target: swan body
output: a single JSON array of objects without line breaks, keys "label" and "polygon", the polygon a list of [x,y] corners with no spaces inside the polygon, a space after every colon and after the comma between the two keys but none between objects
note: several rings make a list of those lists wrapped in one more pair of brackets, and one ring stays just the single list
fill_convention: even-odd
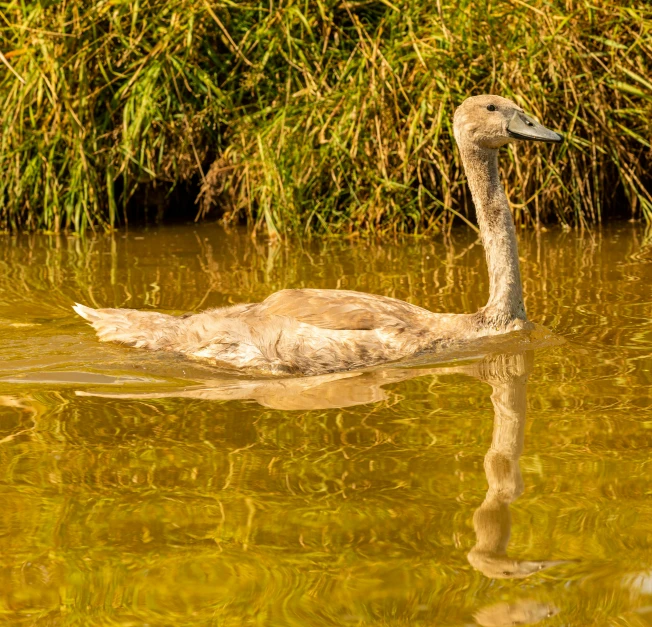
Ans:
[{"label": "swan body", "polygon": [[560,141],[562,137],[540,125],[509,100],[496,96],[477,96],[466,99],[455,113],[454,130],[477,211],[482,241],[485,248],[490,277],[490,299],[486,306],[474,314],[448,314],[434,313],[394,298],[343,290],[300,289],[279,291],[260,303],[242,304],[181,317],[126,309],[93,309],[76,303],[74,310],[94,327],[100,339],[145,349],[171,351],[189,357],[248,372],[315,375],[370,366],[445,347],[454,342],[530,328],[524,309],[514,225],[498,172],[497,155],[500,146],[514,140]]},{"label": "swan body", "polygon": [[402,301],[381,296],[341,290],[298,289],[279,291],[260,303],[239,305],[211,310],[185,317],[125,309],[93,309],[77,304],[74,310],[92,324],[101,340],[118,342],[138,348],[173,351],[192,358],[211,361],[217,366],[238,368],[254,373],[315,375],[373,365],[440,348],[457,339],[464,339],[489,334],[471,315],[436,314]]}]

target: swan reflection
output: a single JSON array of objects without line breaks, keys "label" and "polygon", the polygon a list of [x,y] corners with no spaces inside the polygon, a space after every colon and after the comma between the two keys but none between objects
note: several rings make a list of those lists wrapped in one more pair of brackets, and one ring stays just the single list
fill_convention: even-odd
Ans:
[{"label": "swan reflection", "polygon": [[[484,469],[487,477],[488,489],[484,500],[473,515],[473,524],[476,536],[476,543],[467,556],[470,564],[487,577],[494,579],[521,579],[555,566],[568,563],[568,560],[536,559],[525,559],[507,554],[512,525],[510,506],[522,493],[524,488],[519,462],[523,450],[526,415],[526,392],[527,380],[533,364],[533,351],[518,354],[493,356],[473,366],[467,373],[489,384],[492,388],[491,400],[494,408],[494,426],[491,444],[484,458]],[[474,616],[478,624],[488,627],[519,624],[535,624],[559,612],[551,603],[525,598],[510,603],[502,602],[484,607],[476,612]]]},{"label": "swan reflection", "polygon": [[532,353],[523,353],[514,355],[499,355],[478,364],[476,376],[492,386],[491,400],[494,408],[494,428],[490,447],[484,459],[484,467],[488,484],[488,490],[484,501],[476,511],[473,520],[477,541],[467,557],[471,565],[488,577],[496,579],[521,578],[565,562],[557,560],[526,560],[508,556],[507,551],[511,530],[511,516],[509,506],[523,493],[523,481],[518,460],[523,450],[526,415],[526,388],[528,375],[532,366]]},{"label": "swan reflection", "polygon": [[[473,520],[476,542],[467,557],[472,567],[490,579],[522,579],[555,566],[566,564],[568,560],[534,559],[511,555],[508,551],[512,524],[510,506],[522,493],[524,488],[519,462],[523,450],[526,415],[526,390],[528,376],[532,369],[534,351],[521,349],[511,353],[496,353],[460,363],[435,367],[385,368],[364,372],[337,373],[319,376],[281,379],[215,379],[195,387],[143,393],[97,393],[78,391],[79,396],[100,396],[124,399],[187,398],[210,400],[253,400],[265,407],[283,410],[299,410],[339,408],[381,401],[388,398],[384,386],[422,376],[462,374],[489,384],[492,389],[491,400],[494,410],[494,422],[492,440],[484,459],[488,489],[484,500],[474,513]],[[499,602],[475,611],[474,618],[479,625],[494,626],[537,623],[559,612],[551,603],[528,598],[507,602]]]},{"label": "swan reflection", "polygon": [[483,627],[504,627],[516,625],[530,625],[535,624],[557,614],[559,610],[552,604],[529,599],[522,599],[512,603],[503,602],[480,609],[473,615],[477,623]]},{"label": "swan reflection", "polygon": [[395,368],[364,372],[349,372],[309,377],[274,379],[248,379],[228,378],[206,381],[203,385],[186,388],[140,393],[101,393],[77,391],[77,396],[91,396],[120,399],[139,400],[169,398],[184,398],[215,401],[252,400],[267,408],[282,410],[316,410],[349,407],[378,402],[387,399],[387,393],[382,386],[442,371],[438,369],[401,369]]}]

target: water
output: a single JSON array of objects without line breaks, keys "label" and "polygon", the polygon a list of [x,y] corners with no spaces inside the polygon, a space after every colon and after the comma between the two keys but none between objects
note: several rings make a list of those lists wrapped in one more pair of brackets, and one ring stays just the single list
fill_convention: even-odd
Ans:
[{"label": "water", "polygon": [[72,302],[181,312],[259,299],[282,287],[351,288],[393,296],[439,311],[473,311],[485,302],[487,287],[482,251],[471,232],[454,232],[452,238],[384,244],[332,241],[278,248],[208,226],[167,229],[87,239],[40,236],[2,237],[0,258],[0,621],[12,625],[297,625],[652,625],[652,490],[649,478],[652,447],[652,322],[652,250],[639,227],[622,225],[591,234],[553,232],[520,236],[526,304],[530,317],[553,332],[508,338],[455,355],[435,355],[409,368],[379,368],[367,373],[278,382],[236,377],[176,358],[97,342],[92,330],[69,309]]}]

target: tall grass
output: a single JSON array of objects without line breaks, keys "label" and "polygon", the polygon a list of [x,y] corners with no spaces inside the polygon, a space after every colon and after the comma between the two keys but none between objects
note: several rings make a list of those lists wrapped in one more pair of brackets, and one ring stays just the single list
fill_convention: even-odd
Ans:
[{"label": "tall grass", "polygon": [[244,221],[271,234],[435,231],[455,216],[471,220],[471,208],[450,129],[453,107],[468,95],[489,92],[511,97],[550,126],[568,133],[562,148],[519,145],[504,160],[508,194],[518,223],[529,225],[554,220],[570,225],[590,225],[614,214],[652,219],[652,121],[652,5],[645,1],[531,0],[238,0],[0,0],[0,126],[0,228],[11,229],[83,230],[119,226],[144,204],[155,205],[164,215],[173,188],[202,191],[190,217],[219,216],[227,223]]}]

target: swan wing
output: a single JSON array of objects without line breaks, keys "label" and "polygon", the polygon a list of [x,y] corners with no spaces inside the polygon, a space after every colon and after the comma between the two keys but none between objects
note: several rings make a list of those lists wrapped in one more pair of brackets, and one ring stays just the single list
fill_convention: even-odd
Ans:
[{"label": "swan wing", "polygon": [[283,316],[324,329],[339,330],[369,330],[393,327],[405,327],[416,323],[420,319],[431,314],[427,310],[396,299],[377,295],[343,290],[290,289],[276,292],[260,304],[260,313]]}]

